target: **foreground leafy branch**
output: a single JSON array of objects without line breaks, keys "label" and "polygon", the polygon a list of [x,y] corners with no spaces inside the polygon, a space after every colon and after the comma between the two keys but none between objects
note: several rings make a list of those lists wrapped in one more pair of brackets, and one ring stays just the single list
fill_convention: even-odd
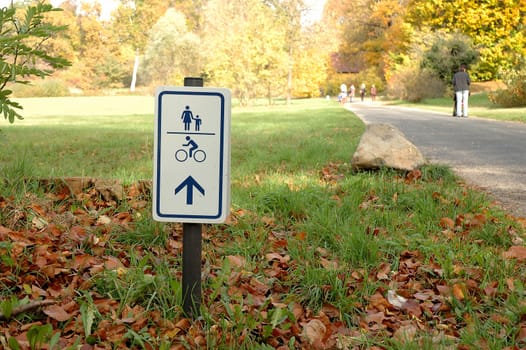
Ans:
[{"label": "foreground leafy branch", "polygon": [[33,6],[28,6],[25,11],[25,16],[20,16],[16,9],[13,5],[0,9],[0,113],[13,124],[15,118],[23,119],[17,110],[23,108],[20,104],[10,99],[13,90],[7,89],[8,83],[29,84],[29,78],[34,77],[43,78],[50,75],[53,71],[70,65],[69,61],[61,57],[53,57],[43,48],[43,44],[46,40],[67,28],[66,26],[59,26],[47,23],[44,19],[46,13],[62,10],[41,2]]}]

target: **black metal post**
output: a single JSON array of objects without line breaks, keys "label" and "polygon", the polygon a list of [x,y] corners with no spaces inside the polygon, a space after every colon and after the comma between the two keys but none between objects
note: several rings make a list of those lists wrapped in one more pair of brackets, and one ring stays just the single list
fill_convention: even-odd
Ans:
[{"label": "black metal post", "polygon": [[186,315],[191,318],[195,318],[200,315],[201,293],[201,267],[202,245],[202,225],[199,223],[183,223],[183,273],[182,282],[183,304],[183,309]]},{"label": "black metal post", "polygon": [[[183,309],[184,313],[189,317],[194,319],[200,315],[201,293],[201,277],[202,243],[202,224],[198,223],[183,223],[183,262],[182,269],[183,275],[182,279]],[[203,78],[184,77],[184,86],[190,86],[203,87]]]}]

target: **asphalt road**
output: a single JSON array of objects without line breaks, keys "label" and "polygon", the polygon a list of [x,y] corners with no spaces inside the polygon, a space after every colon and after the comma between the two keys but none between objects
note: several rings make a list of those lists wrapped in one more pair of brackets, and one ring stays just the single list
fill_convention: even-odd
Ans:
[{"label": "asphalt road", "polygon": [[526,217],[526,124],[514,122],[501,122],[473,117],[467,118],[455,118],[448,114],[417,109],[385,105],[379,102],[350,102],[345,106],[357,115],[366,123],[387,123],[397,128],[405,134],[406,138],[417,146],[429,162],[448,165],[469,184],[479,187],[497,201],[504,209],[517,216]]}]

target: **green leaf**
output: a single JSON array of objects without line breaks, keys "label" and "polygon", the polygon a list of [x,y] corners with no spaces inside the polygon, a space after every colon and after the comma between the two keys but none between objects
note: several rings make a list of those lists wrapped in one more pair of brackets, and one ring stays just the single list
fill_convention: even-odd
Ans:
[{"label": "green leaf", "polygon": [[95,310],[92,304],[84,303],[80,306],[80,312],[85,334],[86,337],[90,335],[91,335],[92,327],[94,322],[95,314]]}]

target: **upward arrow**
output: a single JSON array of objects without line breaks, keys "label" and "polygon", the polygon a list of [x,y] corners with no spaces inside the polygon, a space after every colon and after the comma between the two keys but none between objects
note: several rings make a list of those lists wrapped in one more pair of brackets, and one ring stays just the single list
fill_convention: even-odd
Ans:
[{"label": "upward arrow", "polygon": [[175,195],[177,195],[180,191],[186,187],[187,187],[187,191],[186,202],[187,205],[192,205],[193,203],[193,192],[194,186],[203,196],[205,193],[205,191],[200,185],[192,176],[188,176],[175,190]]}]

